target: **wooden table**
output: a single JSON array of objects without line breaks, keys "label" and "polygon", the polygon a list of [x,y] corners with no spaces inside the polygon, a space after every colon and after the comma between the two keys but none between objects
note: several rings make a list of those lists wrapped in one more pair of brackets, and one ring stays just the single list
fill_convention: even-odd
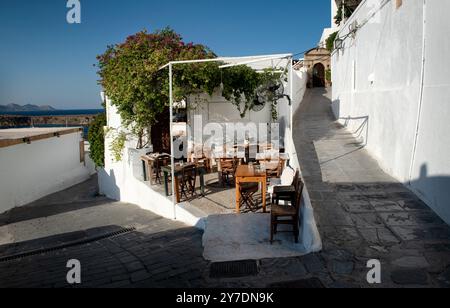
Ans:
[{"label": "wooden table", "polygon": [[242,165],[238,166],[235,174],[236,190],[236,213],[240,214],[240,200],[241,196],[240,193],[240,189],[241,183],[260,183],[262,187],[262,192],[263,212],[266,213],[266,205],[267,183],[267,176],[265,172],[261,171],[256,171],[254,166]]},{"label": "wooden table", "polygon": [[[175,168],[175,188],[176,202],[180,204],[181,197],[180,193],[179,188],[178,176],[182,175],[182,173],[185,167],[196,166],[197,169],[197,173],[200,177],[200,181],[201,195],[205,197],[205,185],[204,176],[206,172],[205,168],[201,166],[197,166],[195,164],[189,163],[187,164],[182,165],[184,166],[176,165]],[[166,196],[169,196],[169,175],[172,171],[172,167],[170,165],[168,166],[161,167],[161,169],[164,175],[164,184],[165,192]]]},{"label": "wooden table", "polygon": [[153,182],[152,169],[153,171],[155,161],[160,157],[170,157],[170,155],[165,153],[160,153],[162,154],[150,154],[141,156],[141,160],[143,164],[144,176],[144,181],[149,181],[151,186],[152,185],[156,183]]}]

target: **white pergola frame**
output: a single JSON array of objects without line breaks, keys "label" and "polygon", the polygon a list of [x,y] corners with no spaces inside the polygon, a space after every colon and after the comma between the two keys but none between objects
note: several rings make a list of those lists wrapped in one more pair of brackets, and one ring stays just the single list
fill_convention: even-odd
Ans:
[{"label": "white pergola frame", "polygon": [[[169,85],[170,117],[170,140],[171,156],[172,198],[174,215],[174,219],[177,219],[176,214],[176,207],[177,203],[175,191],[175,159],[174,154],[173,113],[174,102],[173,97],[173,67],[176,65],[201,63],[216,62],[220,62],[229,63],[218,67],[222,69],[235,66],[253,64],[271,60],[281,60],[286,59],[288,60],[289,74],[289,95],[292,100],[293,94],[293,87],[292,83],[293,77],[293,54],[279,54],[275,55],[248,56],[244,57],[220,57],[212,59],[189,60],[177,61],[172,61],[159,68],[159,70],[169,67]],[[290,123],[291,127],[290,132],[292,138],[292,125],[293,117],[292,106],[290,106]]]}]

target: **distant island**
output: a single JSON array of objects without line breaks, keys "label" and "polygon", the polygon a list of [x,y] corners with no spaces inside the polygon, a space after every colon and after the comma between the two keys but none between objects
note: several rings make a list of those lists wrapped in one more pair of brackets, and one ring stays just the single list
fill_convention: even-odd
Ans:
[{"label": "distant island", "polygon": [[55,111],[56,109],[48,105],[40,106],[28,104],[27,105],[9,104],[7,105],[0,105],[0,112],[24,112],[45,111]]}]

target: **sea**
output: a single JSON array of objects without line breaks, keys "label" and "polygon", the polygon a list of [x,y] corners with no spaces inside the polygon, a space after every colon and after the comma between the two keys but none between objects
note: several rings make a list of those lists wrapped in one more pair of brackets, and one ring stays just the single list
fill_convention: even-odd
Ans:
[{"label": "sea", "polygon": [[[4,112],[0,112],[0,115],[7,115],[28,116],[70,116],[91,115],[95,115],[100,114],[106,111],[103,109],[80,109],[78,110],[62,110],[40,111],[34,111]],[[65,125],[50,124],[46,125],[35,125],[35,127],[40,127],[44,128],[53,127],[66,127]],[[87,138],[89,127],[84,126],[84,137]],[[25,128],[19,126],[13,128]],[[5,127],[0,127],[0,129],[3,128]]]}]

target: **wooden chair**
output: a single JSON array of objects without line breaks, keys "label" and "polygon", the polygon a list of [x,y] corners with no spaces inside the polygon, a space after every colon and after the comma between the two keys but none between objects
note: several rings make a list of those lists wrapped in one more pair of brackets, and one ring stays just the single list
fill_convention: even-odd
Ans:
[{"label": "wooden chair", "polygon": [[162,173],[161,169],[162,167],[170,165],[170,156],[165,155],[161,155],[157,157],[153,165],[153,173],[151,177],[155,180],[154,181],[153,183],[161,185],[162,183]]},{"label": "wooden chair", "polygon": [[194,166],[188,166],[183,169],[183,171],[179,179],[180,191],[180,195],[185,197],[187,201],[188,200],[191,199],[197,196],[196,192],[196,188],[197,168]]},{"label": "wooden chair", "polygon": [[225,188],[225,184],[230,185],[232,185],[234,181],[235,172],[238,164],[238,160],[234,158],[221,158],[219,159],[220,169],[220,181]]},{"label": "wooden chair", "polygon": [[259,183],[242,183],[240,186],[240,195],[241,193],[240,203],[241,209],[244,205],[245,209],[246,207],[249,211],[254,212],[258,211],[258,207],[254,199],[254,195],[259,191]]},{"label": "wooden chair", "polygon": [[283,162],[280,158],[276,160],[266,161],[262,161],[260,162],[261,166],[265,168],[266,172],[268,178],[279,178],[281,175],[283,171]]},{"label": "wooden chair", "polygon": [[201,157],[193,157],[192,161],[195,165],[204,167],[207,173],[210,173],[212,169],[211,163],[210,159],[204,155]]},{"label": "wooden chair", "polygon": [[276,186],[273,188],[272,197],[272,204],[277,204],[277,205],[281,202],[279,201],[289,202],[293,202],[293,201],[296,196],[296,186],[298,183],[299,178],[300,180],[300,174],[299,170],[297,170],[292,181],[291,185],[280,186]]},{"label": "wooden chair", "polygon": [[300,177],[297,177],[294,187],[280,187],[280,189],[289,190],[294,191],[294,193],[290,192],[291,193],[284,195],[292,198],[288,201],[291,204],[287,205],[272,204],[271,213],[271,234],[270,239],[271,245],[273,242],[274,234],[277,234],[278,230],[278,225],[291,225],[293,228],[295,243],[298,243],[299,239],[299,216],[304,185]]},{"label": "wooden chair", "polygon": [[212,170],[211,159],[211,155],[210,155],[208,150],[203,148],[203,146],[196,146],[190,154],[188,160],[188,161],[193,163],[196,165],[204,167],[207,173],[210,173]]}]

